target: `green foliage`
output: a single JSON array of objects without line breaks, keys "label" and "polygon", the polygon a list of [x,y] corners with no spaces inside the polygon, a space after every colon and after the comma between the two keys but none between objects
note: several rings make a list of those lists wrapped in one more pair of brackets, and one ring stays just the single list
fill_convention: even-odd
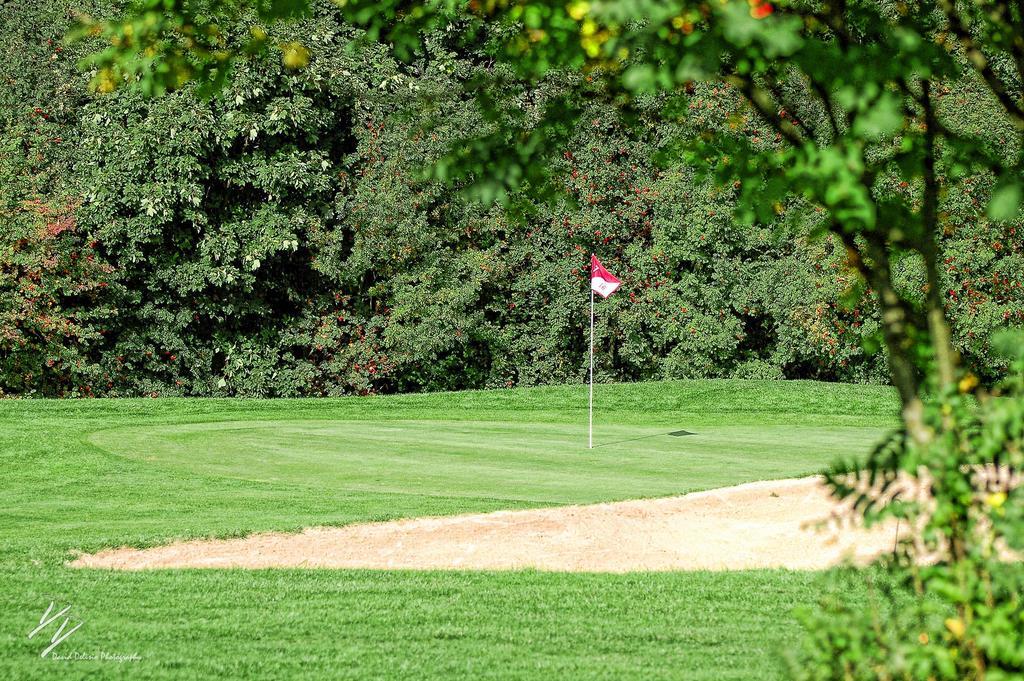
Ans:
[{"label": "green foliage", "polygon": [[[252,3],[240,0],[141,0],[132,6],[134,14],[126,20],[110,22],[83,15],[78,26],[69,34],[72,39],[88,39],[95,50],[82,58],[81,65],[94,70],[89,87],[101,93],[112,92],[128,80],[136,84],[143,93],[154,95],[181,88],[190,81],[199,80],[203,93],[210,93],[224,86],[237,57],[258,52],[268,44],[268,34],[256,21],[271,21],[293,18],[306,13],[310,7],[306,0],[257,0]],[[278,42],[282,64],[288,68],[302,68],[308,64],[309,54],[304,45],[296,42]],[[224,33],[222,24],[250,24],[245,40],[233,39]]]},{"label": "green foliage", "polygon": [[[62,49],[59,3],[10,15],[9,35],[24,46],[9,69],[15,87],[5,92],[3,141],[13,150],[0,165],[11,210],[42,196],[69,207],[76,229],[61,236],[76,249],[95,243],[96,259],[114,267],[101,300],[57,297],[53,306],[65,316],[91,315],[103,338],[71,343],[91,373],[72,376],[39,336],[31,355],[56,360],[31,370],[32,381],[3,374],[3,390],[26,394],[146,395],[312,395],[577,382],[586,377],[586,261],[594,251],[626,282],[622,292],[598,305],[597,376],[602,380],[742,376],[881,382],[887,376],[875,296],[851,271],[846,250],[836,237],[821,238],[828,214],[786,194],[789,183],[736,182],[723,165],[723,187],[673,160],[674,144],[713,136],[734,145],[734,159],[776,152],[778,134],[749,111],[735,87],[697,83],[675,95],[637,98],[625,112],[602,81],[555,73],[531,85],[507,67],[486,68],[491,42],[467,45],[449,31],[422,42],[423,58],[406,65],[323,6],[303,22],[266,26],[267,41],[308,45],[310,64],[291,70],[273,50],[237,62],[219,96],[208,97],[191,85],[157,100],[128,89],[91,97],[74,63],[89,43]],[[1024,239],[1015,225],[978,218],[992,182],[968,176],[950,185],[943,199],[945,283],[957,347],[983,379],[1002,376],[1007,363],[989,350],[992,332],[1024,320],[1024,292],[1020,278]],[[250,38],[250,19],[218,23],[227,46],[243,49]],[[910,261],[899,270],[907,296],[920,301],[924,269]],[[949,91],[948,120],[974,126],[972,110]],[[474,203],[482,195],[508,197],[519,217]],[[895,176],[878,185],[897,197],[913,193]],[[526,147],[512,129],[542,121]],[[747,225],[731,218],[759,196]],[[497,41],[511,29],[493,25],[484,36]],[[548,122],[556,102],[575,107]],[[579,87],[587,87],[589,102],[572,99]],[[467,131],[480,131],[476,143],[463,145]]]},{"label": "green foliage", "polygon": [[104,368],[103,348],[108,325],[117,315],[108,287],[114,271],[98,254],[95,241],[85,243],[75,220],[74,205],[56,209],[34,201],[3,215],[5,227],[0,236],[0,373],[4,378],[0,391],[18,393],[39,391],[44,393],[89,396],[105,392],[112,384],[111,372]]},{"label": "green foliage", "polygon": [[1024,673],[1024,576],[1018,563],[1006,563],[1024,550],[1024,494],[1019,477],[1024,460],[1024,340],[1019,333],[998,338],[997,345],[1015,356],[1014,375],[995,391],[973,394],[977,381],[970,376],[961,381],[959,393],[929,404],[923,420],[934,435],[923,443],[900,431],[878,448],[863,466],[838,467],[828,475],[838,498],[849,500],[870,523],[894,517],[916,529],[895,552],[889,568],[902,580],[864,608],[832,600],[824,601],[820,610],[804,614],[804,624],[812,634],[804,647],[798,678],[878,678],[880,668],[888,678],[975,679],[986,678],[1016,678]]}]

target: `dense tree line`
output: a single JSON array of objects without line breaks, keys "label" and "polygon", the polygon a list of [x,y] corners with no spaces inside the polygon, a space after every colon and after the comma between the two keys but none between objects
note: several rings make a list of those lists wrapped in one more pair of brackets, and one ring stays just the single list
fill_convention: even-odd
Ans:
[{"label": "dense tree line", "polygon": [[[237,65],[224,91],[207,99],[192,86],[155,100],[129,90],[93,93],[98,74],[77,66],[96,41],[62,41],[84,3],[55,0],[0,9],[0,38],[14,49],[0,68],[5,87],[0,92],[0,392],[30,395],[222,395],[289,396],[513,386],[582,380],[586,371],[587,261],[593,251],[625,281],[622,291],[599,305],[597,375],[603,380],[715,377],[796,378],[878,382],[887,376],[874,295],[857,282],[842,244],[830,237],[807,238],[822,215],[796,198],[776,205],[773,217],[740,224],[732,214],[739,186],[723,189],[684,165],[658,163],[665,140],[715,130],[769,146],[778,134],[744,112],[736,92],[717,84],[693,84],[685,108],[668,116],[658,96],[637,100],[632,121],[595,85],[581,102],[584,124],[566,132],[552,173],[559,190],[550,195],[526,183],[512,202],[515,211],[483,206],[424,170],[456,152],[467,130],[501,130],[494,117],[530,117],[569,90],[580,91],[579,76],[565,74],[528,86],[444,32],[430,38],[426,54],[408,64],[340,22],[327,1],[312,19],[263,28],[280,47]],[[994,179],[982,175],[951,187],[941,196],[943,295],[954,324],[955,347],[982,378],[995,379],[1006,367],[988,349],[993,329],[1024,323],[1024,236],[1019,223],[989,221],[983,210]],[[967,84],[938,93],[944,114],[999,144],[1000,119]],[[913,255],[896,261],[899,286],[924,294],[925,274]],[[222,28],[237,45],[252,38],[254,21]],[[485,110],[471,89],[488,87],[493,105]],[[99,16],[114,11],[117,3],[93,2],[88,9]],[[910,195],[911,188],[895,184],[888,191]]]}]

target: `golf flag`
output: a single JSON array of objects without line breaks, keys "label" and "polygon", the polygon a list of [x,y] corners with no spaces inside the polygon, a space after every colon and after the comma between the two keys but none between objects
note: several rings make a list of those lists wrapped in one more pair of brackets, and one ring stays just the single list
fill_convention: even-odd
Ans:
[{"label": "golf flag", "polygon": [[592,254],[591,261],[591,289],[603,298],[607,298],[621,286],[621,281],[605,269],[596,256]]},{"label": "golf flag", "polygon": [[606,270],[593,253],[591,259],[590,328],[590,352],[589,383],[588,448],[593,448],[593,397],[594,351],[594,292],[606,299],[621,286],[621,281]]}]

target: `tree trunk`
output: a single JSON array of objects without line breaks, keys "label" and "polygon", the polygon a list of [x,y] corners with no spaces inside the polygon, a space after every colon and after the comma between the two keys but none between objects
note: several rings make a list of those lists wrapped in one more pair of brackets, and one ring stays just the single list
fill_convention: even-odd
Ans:
[{"label": "tree trunk", "polygon": [[941,389],[954,384],[957,358],[952,346],[950,326],[946,318],[938,265],[939,251],[937,236],[938,222],[938,181],[935,169],[935,131],[937,124],[930,95],[930,80],[924,79],[921,84],[925,129],[924,135],[925,149],[923,164],[924,193],[921,215],[922,243],[920,249],[926,266],[928,285],[926,297],[927,319]]}]

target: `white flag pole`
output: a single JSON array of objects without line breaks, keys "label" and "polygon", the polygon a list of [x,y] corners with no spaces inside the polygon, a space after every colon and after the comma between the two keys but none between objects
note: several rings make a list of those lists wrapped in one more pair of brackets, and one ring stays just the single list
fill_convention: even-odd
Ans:
[{"label": "white flag pole", "polygon": [[594,291],[591,287],[590,295],[591,299],[590,322],[590,344],[589,393],[589,417],[588,440],[588,448],[593,448],[593,440],[592,436],[593,424],[593,372],[594,362],[593,358],[594,344]]}]

